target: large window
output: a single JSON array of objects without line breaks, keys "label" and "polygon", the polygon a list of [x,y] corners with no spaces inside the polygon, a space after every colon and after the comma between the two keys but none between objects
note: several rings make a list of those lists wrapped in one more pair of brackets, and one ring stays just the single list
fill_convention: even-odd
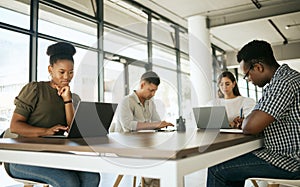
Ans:
[{"label": "large window", "polygon": [[114,30],[106,28],[105,30],[104,37],[104,50],[113,54],[118,54],[127,57],[139,60],[146,60],[147,62],[147,45],[145,41],[136,38]]},{"label": "large window", "polygon": [[135,7],[130,4],[129,5],[129,1],[125,2],[124,1],[106,0],[104,6],[104,20],[107,22],[117,26],[123,29],[145,37],[147,36],[147,14],[145,14],[142,10]]},{"label": "large window", "polygon": [[179,37],[180,41],[180,50],[185,53],[187,54],[189,53],[189,49],[188,36],[187,32],[180,32],[180,36],[179,34],[180,38]]},{"label": "large window", "polygon": [[28,83],[29,77],[29,36],[22,34],[6,30],[0,29],[1,34],[0,35],[0,55],[2,60],[0,62],[0,124],[0,133],[4,130],[9,127],[9,121],[12,115],[14,108],[14,99],[18,94],[22,87],[27,83]]},{"label": "large window", "polygon": [[105,71],[104,72],[104,100],[105,102],[114,103],[118,103],[121,101],[125,94],[125,86],[126,88],[124,77],[125,77],[124,64],[117,62],[106,60],[105,59],[104,67]]},{"label": "large window", "polygon": [[176,72],[162,68],[155,66],[154,65],[153,70],[160,76],[161,82],[161,83],[155,96],[155,101],[161,118],[174,124],[176,124],[175,118],[176,119],[177,119],[179,114],[178,111],[179,111],[178,98],[180,90],[178,90],[177,83],[177,76]]},{"label": "large window", "polygon": [[60,38],[62,39],[89,46],[97,46],[97,27],[95,23],[91,22],[69,14],[44,5],[40,5],[39,16],[38,30],[40,33]]},{"label": "large window", "polygon": [[177,69],[176,55],[175,50],[170,49],[158,46],[159,45],[153,45],[153,64],[159,66],[164,67],[175,70]]},{"label": "large window", "polygon": [[152,37],[155,42],[158,42],[166,45],[171,47],[175,47],[175,30],[174,28],[170,26],[170,24],[161,20],[157,20],[154,18],[153,17],[152,28],[153,32],[152,33]]},{"label": "large window", "polygon": [[140,77],[141,77],[144,72],[145,74],[145,68],[137,66],[134,66],[132,65],[128,67],[129,77],[128,75],[129,81],[129,94],[133,92],[133,90],[139,89],[138,88],[140,81]]},{"label": "large window", "polygon": [[248,97],[252,98],[256,101],[257,101],[261,98],[262,94],[262,88],[258,88],[258,87],[253,85],[253,84],[248,82],[248,84],[246,80],[243,80],[243,77],[244,75],[239,74],[238,79],[238,84],[241,95],[245,97]]},{"label": "large window", "polygon": [[30,25],[30,19],[29,15],[30,10],[29,5],[30,1],[28,0],[19,1],[13,0],[1,0],[0,5],[0,22],[6,23],[12,25],[26,29],[29,29]]},{"label": "large window", "polygon": [[64,5],[72,8],[89,15],[91,16],[95,16],[96,6],[96,0],[70,0],[54,0]]},{"label": "large window", "polygon": [[[160,75],[162,82],[154,99],[158,106],[162,118],[173,122],[179,116],[179,101],[185,102],[190,100],[188,84],[180,85],[181,79],[186,82],[189,78],[188,41],[186,31],[157,13],[155,13],[145,7],[139,7],[139,4],[133,1],[124,1],[104,0],[103,10],[97,10],[96,2],[101,4],[99,0],[83,1],[79,0],[65,1],[61,0],[49,1],[9,0],[1,0],[0,5],[0,44],[1,48],[0,91],[0,118],[1,130],[7,127],[14,108],[13,101],[23,86],[30,81],[49,81],[49,74],[47,68],[49,64],[49,57],[46,52],[48,46],[59,41],[71,42],[75,47],[77,51],[74,57],[74,77],[71,83],[71,90],[79,95],[83,101],[97,101],[118,103],[126,95],[131,93],[139,85],[140,77],[146,70],[151,69]],[[99,20],[101,16],[97,11],[103,12],[104,20]],[[182,111],[186,111],[187,104],[182,104]],[[181,71],[178,70],[178,63],[181,63]],[[29,14],[38,12],[38,16]],[[101,30],[96,30],[103,27],[103,34]],[[151,16],[152,22],[148,22]],[[180,47],[176,48],[178,42]],[[31,6],[35,10],[30,10]],[[3,120],[5,125],[1,125]]]}]

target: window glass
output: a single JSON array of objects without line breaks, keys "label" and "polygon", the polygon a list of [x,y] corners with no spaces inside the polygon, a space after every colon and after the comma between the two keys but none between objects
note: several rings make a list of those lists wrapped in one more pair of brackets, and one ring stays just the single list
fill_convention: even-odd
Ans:
[{"label": "window glass", "polygon": [[104,20],[123,29],[127,30],[146,37],[147,35],[147,16],[142,10],[138,9],[126,2],[122,1],[105,1],[104,8]]},{"label": "window glass", "polygon": [[[255,90],[255,86],[250,82],[249,84],[248,82],[249,92],[249,97],[255,100],[256,101],[257,101],[261,98],[262,90],[262,89],[257,87],[257,91]],[[239,80],[238,82],[239,90],[242,96],[247,97],[248,97],[247,85],[247,81],[243,79],[243,75],[239,74]],[[257,98],[256,96],[257,94]]]},{"label": "window glass", "polygon": [[[73,55],[74,61],[74,76],[72,81],[70,84],[71,90],[76,93],[80,96],[82,100],[91,101],[98,101],[97,93],[98,95],[98,88],[97,59],[97,55],[95,52],[89,51],[75,46],[76,50],[74,57]],[[48,70],[49,60],[49,56],[46,55],[46,53],[48,46],[55,43],[49,40],[39,39],[38,44],[38,65],[37,69],[38,81],[50,81]]]},{"label": "window glass", "polygon": [[181,89],[182,98],[181,103],[182,115],[186,120],[186,125],[191,124],[195,124],[193,123],[192,122],[194,117],[192,109],[193,105],[191,99],[191,94],[192,84],[190,78],[190,76],[186,74],[181,74],[182,90]]},{"label": "window glass", "polygon": [[262,97],[262,93],[263,89],[261,88],[257,88],[257,94],[258,98],[257,96],[257,101],[260,101],[258,100]]},{"label": "window glass", "polygon": [[[157,73],[160,78],[161,82],[155,95],[153,98],[156,105],[157,110],[162,120],[165,120],[174,124],[175,124],[175,119],[178,118],[178,106],[177,83],[176,72],[171,71],[161,68],[153,66],[153,71]],[[140,78],[145,71],[145,69],[140,67],[134,66],[129,66],[129,73],[130,95],[134,89],[135,90],[138,89]]]},{"label": "window glass", "polygon": [[175,120],[179,117],[178,98],[177,76],[176,71],[172,71],[155,66],[153,66],[153,71],[157,73],[160,76],[161,82],[155,96],[155,102],[157,106],[158,112],[159,113],[162,120],[165,120],[174,124],[175,126],[176,122]]},{"label": "window glass", "polygon": [[[97,54],[96,52],[87,50],[78,47],[76,48],[77,52],[74,56],[75,66],[75,75],[72,82],[73,82],[74,92],[78,94],[81,98],[82,100],[89,101],[98,101],[98,94],[103,94],[98,92],[99,86],[98,77],[99,79],[99,74],[98,69],[101,67],[98,67]],[[102,73],[104,72],[99,72]]]},{"label": "window glass", "polygon": [[189,42],[188,38],[188,34],[186,33],[182,33],[181,31],[179,35],[180,41],[180,51],[184,52],[188,54],[189,54],[189,48],[188,44],[189,46],[188,42]]},{"label": "window glass", "polygon": [[170,68],[174,70],[178,69],[177,68],[176,57],[175,51],[170,49],[164,48],[157,45],[153,45],[153,64],[164,67]]},{"label": "window glass", "polygon": [[158,21],[158,20],[153,19],[152,26],[152,36],[153,40],[158,42],[161,43],[165,44],[171,47],[175,47],[175,29],[172,27],[167,23],[161,20]]},{"label": "window glass", "polygon": [[20,27],[25,29],[29,29],[30,27],[30,16],[29,18],[30,11],[30,7],[29,5],[30,1],[28,0],[21,1],[11,0],[1,0],[0,3],[0,22],[3,22],[12,25]]},{"label": "window glass", "polygon": [[247,83],[243,78],[243,76],[239,74],[238,83],[239,90],[241,95],[245,97],[248,97],[247,90]]},{"label": "window glass", "polygon": [[89,46],[97,46],[97,28],[96,24],[60,11],[44,5],[40,4],[39,19],[38,23],[39,29],[38,27],[39,32],[45,34],[63,39],[77,43]]},{"label": "window glass", "polygon": [[0,71],[0,133],[4,130],[9,127],[9,122],[11,118],[14,108],[14,99],[18,94],[23,86],[28,83],[29,79],[29,36],[22,34],[13,32],[6,30],[0,29],[1,34],[0,37],[0,54],[1,58],[0,65],[1,66]]},{"label": "window glass", "polygon": [[186,73],[190,73],[190,66],[189,57],[186,55],[182,53],[181,52],[180,58],[181,56],[180,64],[181,62],[181,71]]},{"label": "window glass", "polygon": [[114,103],[119,103],[123,98],[125,94],[125,90],[124,71],[124,66],[122,63],[106,60],[105,59],[104,68],[104,100],[105,102]]},{"label": "window glass", "polygon": [[123,34],[119,32],[111,30],[112,29],[105,29],[104,38],[104,50],[114,54],[117,54],[131,58],[143,61],[147,61],[147,45],[145,41],[139,40],[135,38],[128,35]]},{"label": "window glass", "polygon": [[256,99],[256,95],[255,86],[251,83],[249,83],[249,97],[254,99],[255,101]]},{"label": "window glass", "polygon": [[140,79],[142,75],[146,71],[145,68],[137,66],[133,66],[131,65],[129,66],[128,67],[129,75],[128,80],[129,78],[129,93],[130,95],[133,91],[134,90],[138,89],[140,81]]},{"label": "window glass", "polygon": [[54,0],[62,4],[77,10],[90,15],[93,16],[95,16],[96,7],[96,3],[95,0],[70,0]]}]

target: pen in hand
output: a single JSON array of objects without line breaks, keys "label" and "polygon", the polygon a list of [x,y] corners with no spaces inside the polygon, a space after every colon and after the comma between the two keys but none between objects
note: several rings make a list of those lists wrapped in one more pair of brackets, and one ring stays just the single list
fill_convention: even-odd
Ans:
[{"label": "pen in hand", "polygon": [[242,122],[244,117],[243,114],[243,108],[240,108],[240,116],[238,117],[240,117],[238,126],[237,127],[239,130],[242,126]]},{"label": "pen in hand", "polygon": [[243,118],[243,108],[240,108],[240,118]]}]

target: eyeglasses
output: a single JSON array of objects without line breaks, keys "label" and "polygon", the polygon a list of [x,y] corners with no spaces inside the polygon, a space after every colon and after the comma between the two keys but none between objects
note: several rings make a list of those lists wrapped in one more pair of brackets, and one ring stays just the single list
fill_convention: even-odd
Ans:
[{"label": "eyeglasses", "polygon": [[251,64],[248,70],[244,76],[243,79],[248,81],[249,79],[249,74],[251,69],[253,69],[254,65],[255,64]]}]

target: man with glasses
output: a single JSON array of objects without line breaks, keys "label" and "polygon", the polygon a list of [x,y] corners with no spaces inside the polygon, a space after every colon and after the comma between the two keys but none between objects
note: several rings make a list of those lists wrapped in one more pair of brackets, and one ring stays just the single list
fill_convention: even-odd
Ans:
[{"label": "man with glasses", "polygon": [[246,179],[252,177],[272,178],[295,179],[300,179],[300,73],[285,64],[281,66],[276,61],[270,44],[265,41],[254,40],[245,45],[238,53],[237,58],[241,69],[245,74],[244,79],[258,86],[263,88],[262,98],[258,102],[251,113],[244,119],[242,127],[245,134],[257,134],[262,133],[265,138],[265,146],[259,150],[244,155],[212,167],[208,169],[208,174],[207,187],[243,187]]}]

